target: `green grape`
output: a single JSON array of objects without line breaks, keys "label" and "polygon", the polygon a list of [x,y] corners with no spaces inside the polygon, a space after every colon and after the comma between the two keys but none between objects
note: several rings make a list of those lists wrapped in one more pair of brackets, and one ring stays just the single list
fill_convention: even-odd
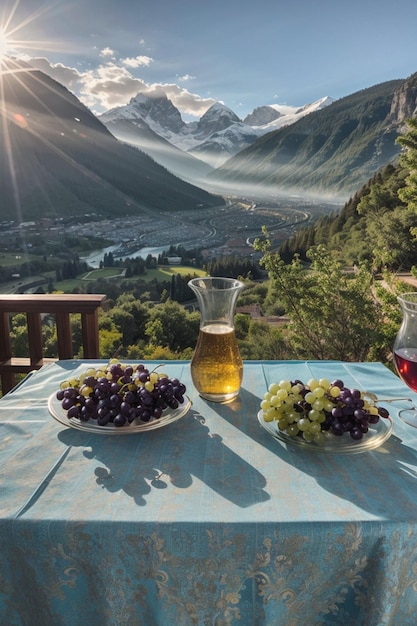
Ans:
[{"label": "green grape", "polygon": [[302,417],[298,422],[298,426],[301,431],[305,431],[309,429],[310,425],[310,420],[306,417]]},{"label": "green grape", "polygon": [[303,435],[303,439],[308,442],[312,442],[314,439],[314,434],[309,431],[304,431],[302,437]]},{"label": "green grape", "polygon": [[314,436],[314,442],[319,445],[323,445],[326,439],[326,438],[322,431],[318,432],[320,433],[315,433]]},{"label": "green grape", "polygon": [[312,377],[306,385],[301,380],[291,381],[282,380],[278,383],[271,383],[260,404],[263,413],[263,417],[266,422],[277,422],[278,429],[292,437],[300,436],[306,441],[321,445],[331,436],[340,436],[347,432],[355,440],[359,440],[369,431],[369,427],[377,423],[380,417],[384,418],[390,417],[385,409],[376,406],[375,402],[365,393],[355,389],[348,389],[340,379],[331,382],[326,378],[316,379]]},{"label": "green grape", "polygon": [[289,425],[288,421],[284,418],[282,418],[278,420],[278,425],[279,429],[284,431],[287,430],[287,429]]},{"label": "green grape", "polygon": [[298,435],[300,431],[299,427],[298,429],[298,424],[294,423],[295,424],[290,424],[287,429],[287,434],[294,437]]}]

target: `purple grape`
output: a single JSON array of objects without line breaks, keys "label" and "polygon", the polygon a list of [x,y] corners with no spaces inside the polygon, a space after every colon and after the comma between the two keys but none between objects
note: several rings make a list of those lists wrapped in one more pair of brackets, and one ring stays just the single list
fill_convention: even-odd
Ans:
[{"label": "purple grape", "polygon": [[380,417],[384,418],[388,418],[389,417],[389,413],[387,409],[383,407],[378,407],[378,412]]},{"label": "purple grape", "polygon": [[68,419],[79,417],[79,407],[74,405],[68,409],[67,414]]},{"label": "purple grape", "polygon": [[124,426],[127,420],[125,416],[119,413],[119,414],[115,416],[113,422],[114,426],[119,427]]},{"label": "purple grape", "polygon": [[87,422],[90,418],[90,412],[87,407],[83,406],[80,410],[80,414],[79,417],[81,421]]},{"label": "purple grape", "polygon": [[97,422],[100,426],[104,426],[108,424],[110,420],[111,415],[110,412],[109,412],[101,414],[97,418]]},{"label": "purple grape", "polygon": [[338,436],[342,436],[344,433],[344,427],[342,423],[338,422],[334,422],[331,426],[331,430],[334,435]]},{"label": "purple grape", "polygon": [[141,419],[144,422],[149,422],[151,418],[151,413],[148,409],[144,409],[142,412]]},{"label": "purple grape", "polygon": [[119,392],[120,388],[120,386],[118,382],[112,382],[110,386],[110,389],[111,393],[116,394]]},{"label": "purple grape", "polygon": [[131,406],[128,402],[124,401],[120,403],[120,413],[126,416],[129,414],[131,407]]},{"label": "purple grape", "polygon": [[62,408],[65,410],[69,410],[75,403],[75,399],[73,398],[64,397],[64,398],[62,401]]},{"label": "purple grape", "polygon": [[120,398],[117,394],[114,394],[110,396],[110,405],[113,407],[117,407],[121,403],[121,399]]}]

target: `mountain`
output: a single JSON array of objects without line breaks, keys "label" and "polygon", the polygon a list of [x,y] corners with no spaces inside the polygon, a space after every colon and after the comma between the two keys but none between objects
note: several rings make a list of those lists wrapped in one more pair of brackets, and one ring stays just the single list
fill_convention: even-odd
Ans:
[{"label": "mountain", "polygon": [[273,121],[282,116],[282,114],[271,106],[264,106],[256,107],[251,114],[248,114],[243,120],[244,123],[249,125],[256,126],[260,126],[268,124]]},{"label": "mountain", "polygon": [[139,94],[131,99],[128,105],[117,107],[99,116],[100,120],[115,137],[126,143],[137,147],[171,172],[187,181],[196,182],[205,177],[213,168],[205,162],[193,156],[175,145],[172,138],[181,133],[185,139],[188,134],[187,126],[182,120],[180,113],[164,93],[150,97]]},{"label": "mountain", "polygon": [[[208,174],[208,180],[224,189],[241,187],[253,194],[293,194],[345,200],[366,182],[380,168],[396,159],[400,151],[400,146],[394,142],[406,117],[415,114],[417,103],[417,73],[408,79],[389,81],[360,91],[332,103],[324,108],[304,116],[293,123],[269,133],[227,161],[223,166]],[[279,123],[281,118],[277,118],[274,123]]]},{"label": "mountain", "polygon": [[19,222],[44,217],[57,217],[92,213],[101,216],[113,217],[144,212],[170,211],[225,204],[222,199],[177,178],[143,152],[118,141],[96,117],[68,90],[43,73],[13,59],[2,64],[1,75],[0,144],[3,148],[0,152],[0,220],[13,219]]},{"label": "mountain", "polygon": [[185,123],[182,119],[180,113],[162,90],[150,95],[138,94],[126,105],[114,108],[99,116],[101,120],[115,137],[125,142],[139,147],[162,165],[185,180],[203,184],[204,177],[214,168],[220,167],[224,162],[275,128],[291,124],[312,111],[321,109],[332,102],[332,98],[324,98],[314,103],[300,107],[290,107],[282,105],[269,105],[256,108],[251,115],[242,120],[229,108],[218,102],[213,104],[197,122]]},{"label": "mountain", "polygon": [[196,124],[193,136],[200,143],[189,149],[190,153],[208,162],[213,168],[219,166],[227,160],[231,156],[238,153],[240,150],[256,141],[265,132],[261,129],[255,128],[240,121],[239,119],[230,109],[219,103],[214,103]]}]

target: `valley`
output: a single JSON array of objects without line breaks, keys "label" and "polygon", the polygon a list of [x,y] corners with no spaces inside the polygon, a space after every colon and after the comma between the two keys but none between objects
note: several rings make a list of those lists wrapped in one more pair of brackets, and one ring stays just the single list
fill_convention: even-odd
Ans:
[{"label": "valley", "polygon": [[336,210],[341,207],[287,199],[282,201],[257,201],[247,198],[241,199],[229,198],[227,206],[213,207],[173,213],[159,213],[154,216],[105,220],[82,226],[78,224],[67,228],[67,232],[93,232],[95,237],[113,241],[112,245],[93,252],[84,259],[92,266],[98,266],[105,252],[112,252],[114,258],[120,259],[137,256],[157,255],[172,246],[181,246],[187,249],[202,248],[205,257],[222,256],[232,254],[249,255],[253,254],[253,240],[262,235],[262,227],[267,227],[273,246],[278,246],[300,228],[311,224],[317,216]]},{"label": "valley", "polygon": [[[110,253],[117,262],[136,257],[146,258],[150,255],[156,257],[173,246],[181,246],[188,250],[201,249],[203,258],[208,260],[232,255],[253,256],[253,241],[262,234],[262,227],[267,227],[273,248],[278,248],[281,243],[301,228],[311,225],[318,216],[340,210],[338,206],[312,202],[298,198],[263,199],[228,197],[225,204],[215,207],[199,207],[194,210],[167,212],[156,211],[152,214],[109,219],[97,216],[69,217],[56,220],[39,220],[18,225],[12,223],[4,224],[0,238],[0,254],[3,258],[3,274],[0,280],[0,292],[9,292],[34,290],[43,284],[44,289],[51,280],[56,282],[56,270],[67,260],[77,257],[91,269],[99,268],[102,264],[104,255]],[[90,247],[84,247],[85,242],[90,242]],[[43,261],[43,269],[38,268]],[[62,288],[56,283],[55,288]]]}]

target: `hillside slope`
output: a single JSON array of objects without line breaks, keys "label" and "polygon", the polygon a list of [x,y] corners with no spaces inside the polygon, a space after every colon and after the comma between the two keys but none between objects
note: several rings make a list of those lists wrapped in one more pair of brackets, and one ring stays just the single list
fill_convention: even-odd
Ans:
[{"label": "hillside slope", "polygon": [[401,121],[392,117],[392,107],[398,91],[404,88],[405,80],[393,80],[358,92],[334,102],[330,105],[305,117],[288,127],[280,129],[265,136],[229,160],[221,167],[208,175],[209,180],[222,184],[241,184],[250,185],[259,190],[315,195],[321,197],[336,197],[346,199],[371,177],[381,167],[393,161],[401,149],[395,142],[398,132],[398,125]]}]

